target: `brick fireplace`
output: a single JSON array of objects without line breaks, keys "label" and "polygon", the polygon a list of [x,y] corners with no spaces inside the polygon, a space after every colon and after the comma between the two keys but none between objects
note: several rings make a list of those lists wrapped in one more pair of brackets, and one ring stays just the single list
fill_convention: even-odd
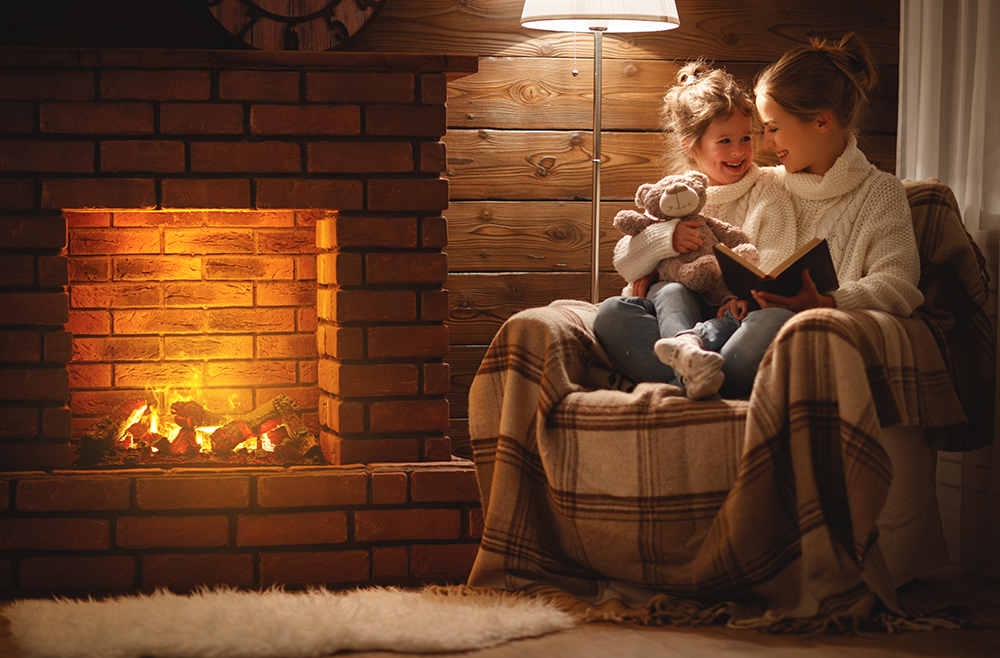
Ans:
[{"label": "brick fireplace", "polygon": [[[275,584],[394,582],[465,576],[475,551],[481,518],[472,464],[451,458],[448,423],[446,255],[448,184],[444,178],[447,80],[476,71],[477,58],[399,54],[148,50],[0,49],[0,444],[0,596],[225,584],[251,586]],[[243,414],[280,393],[295,401],[318,438],[327,465],[227,468],[179,464],[177,468],[74,470],[70,443],[116,406],[152,387],[199,388],[219,413]]]}]

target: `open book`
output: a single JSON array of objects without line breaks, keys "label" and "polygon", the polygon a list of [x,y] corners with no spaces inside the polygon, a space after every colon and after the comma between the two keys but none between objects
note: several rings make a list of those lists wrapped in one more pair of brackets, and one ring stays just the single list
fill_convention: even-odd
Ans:
[{"label": "open book", "polygon": [[762,290],[783,296],[790,297],[798,293],[801,286],[802,269],[808,269],[812,280],[821,294],[827,294],[837,289],[839,285],[826,240],[818,238],[813,238],[798,249],[788,258],[767,274],[722,243],[714,245],[715,254],[727,286],[731,292],[741,299],[752,301],[751,290]]}]

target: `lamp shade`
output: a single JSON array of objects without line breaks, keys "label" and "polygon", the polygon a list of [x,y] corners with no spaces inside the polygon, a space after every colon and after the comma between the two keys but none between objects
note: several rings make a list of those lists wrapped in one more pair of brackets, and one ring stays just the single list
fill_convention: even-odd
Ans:
[{"label": "lamp shade", "polygon": [[679,19],[674,0],[525,0],[521,18],[522,26],[533,29],[568,32],[578,31],[583,32],[593,28],[603,28],[608,32],[644,32],[668,30],[679,26]]}]

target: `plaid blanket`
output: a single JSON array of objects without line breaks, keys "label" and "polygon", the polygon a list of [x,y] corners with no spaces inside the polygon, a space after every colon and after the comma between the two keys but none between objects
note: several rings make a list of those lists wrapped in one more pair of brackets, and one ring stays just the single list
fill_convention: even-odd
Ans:
[{"label": "plaid blanket", "polygon": [[470,391],[470,429],[486,521],[469,585],[541,592],[583,606],[585,617],[659,622],[704,622],[722,615],[774,630],[816,630],[846,618],[871,619],[879,609],[889,609],[894,619],[904,619],[877,545],[876,523],[892,479],[891,463],[881,444],[881,426],[913,423],[948,431],[970,425],[963,409],[975,406],[960,397],[936,337],[922,318],[901,319],[879,312],[818,309],[798,314],[781,330],[762,362],[750,400],[689,401],[680,389],[664,384],[641,384],[630,393],[597,388],[588,374],[608,364],[591,329],[595,306],[581,302],[563,301],[517,313],[504,324],[488,350]]}]

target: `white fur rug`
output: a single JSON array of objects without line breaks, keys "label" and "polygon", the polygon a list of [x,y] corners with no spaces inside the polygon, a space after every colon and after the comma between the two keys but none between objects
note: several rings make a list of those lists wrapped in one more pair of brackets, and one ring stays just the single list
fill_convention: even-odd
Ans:
[{"label": "white fur rug", "polygon": [[98,601],[52,600],[21,600],[1,611],[11,621],[11,631],[23,658],[290,658],[327,656],[338,652],[382,650],[418,653],[451,652],[489,647],[516,639],[541,635],[569,628],[577,622],[569,615],[540,600],[480,590],[430,588],[422,591],[374,588],[341,593],[319,590],[306,592],[214,590],[179,596],[165,591],[146,596],[128,596]]}]

